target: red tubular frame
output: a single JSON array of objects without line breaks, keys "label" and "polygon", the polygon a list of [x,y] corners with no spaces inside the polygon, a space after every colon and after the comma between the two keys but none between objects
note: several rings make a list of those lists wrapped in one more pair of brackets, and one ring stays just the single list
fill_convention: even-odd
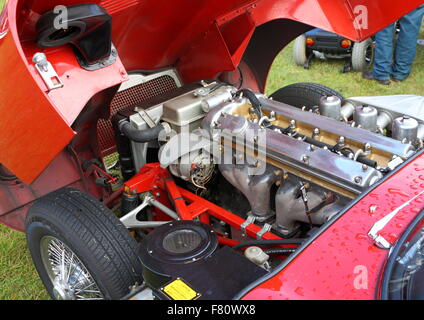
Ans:
[{"label": "red tubular frame", "polygon": [[[138,194],[150,191],[156,199],[169,207],[172,205],[182,220],[193,220],[197,218],[202,222],[208,224],[210,223],[210,215],[226,223],[235,228],[240,229],[245,220],[231,212],[224,209],[176,185],[167,169],[161,168],[159,163],[151,163],[144,166],[139,173],[125,183],[124,191],[128,193]],[[250,223],[245,229],[246,235],[256,239],[261,227]],[[239,242],[228,238],[220,237],[220,243],[232,246]],[[282,239],[271,232],[267,232],[262,235],[262,239]],[[156,217],[159,219],[165,214],[159,212]]]}]

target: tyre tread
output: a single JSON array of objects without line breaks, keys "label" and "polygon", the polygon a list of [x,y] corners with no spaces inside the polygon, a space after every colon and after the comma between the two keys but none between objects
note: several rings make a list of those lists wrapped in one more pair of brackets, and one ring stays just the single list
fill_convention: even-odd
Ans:
[{"label": "tyre tread", "polygon": [[270,97],[277,101],[292,105],[300,108],[304,106],[310,108],[318,104],[320,98],[325,95],[333,95],[337,96],[341,99],[344,100],[343,96],[335,90],[323,85],[315,83],[309,82],[301,82],[297,83],[291,84],[280,89],[273,93]]},{"label": "tyre tread", "polygon": [[110,294],[115,298],[119,297],[128,292],[130,286],[141,282],[141,266],[137,256],[137,243],[115,215],[106,207],[90,195],[73,188],[65,188],[53,192],[38,200],[29,210],[27,217],[26,226],[35,221],[49,222],[57,229],[58,224],[78,236],[82,244],[86,245],[90,252],[96,260],[98,269],[107,276],[109,287],[115,288],[115,292]]}]

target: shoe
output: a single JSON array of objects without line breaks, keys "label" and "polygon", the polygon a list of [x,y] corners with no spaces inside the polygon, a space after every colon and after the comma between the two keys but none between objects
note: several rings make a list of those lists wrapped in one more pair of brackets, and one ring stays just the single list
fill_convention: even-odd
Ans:
[{"label": "shoe", "polygon": [[367,71],[362,74],[362,76],[363,78],[369,80],[375,80],[379,83],[383,85],[390,85],[390,80],[383,80],[375,79],[372,72],[371,71]]},{"label": "shoe", "polygon": [[405,80],[407,78],[403,79],[393,78],[391,79],[395,82],[401,82]]}]

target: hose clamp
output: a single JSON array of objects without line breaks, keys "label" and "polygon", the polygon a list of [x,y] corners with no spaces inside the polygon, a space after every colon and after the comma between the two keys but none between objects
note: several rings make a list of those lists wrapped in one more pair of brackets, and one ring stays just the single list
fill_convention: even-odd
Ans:
[{"label": "hose clamp", "polygon": [[263,227],[257,234],[257,240],[261,240],[264,234],[270,231],[272,227],[272,225],[271,224],[265,223]]},{"label": "hose clamp", "polygon": [[241,227],[243,237],[247,236],[246,235],[246,229],[247,227],[255,222],[256,218],[255,216],[251,215],[252,216],[248,216],[248,217],[242,225],[241,223],[240,229]]}]

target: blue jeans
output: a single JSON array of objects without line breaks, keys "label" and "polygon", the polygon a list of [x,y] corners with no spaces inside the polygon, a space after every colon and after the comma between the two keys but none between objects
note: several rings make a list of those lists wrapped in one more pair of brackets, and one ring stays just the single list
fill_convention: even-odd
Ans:
[{"label": "blue jeans", "polygon": [[[382,80],[389,80],[390,76],[398,80],[402,80],[408,77],[411,71],[412,64],[416,54],[417,41],[424,13],[424,5],[421,6],[399,19],[400,31],[397,41],[394,44],[394,30],[395,24],[390,25],[375,35],[376,46],[374,54],[374,62],[373,75],[375,79]],[[394,51],[393,55],[393,46],[395,46]]]}]

